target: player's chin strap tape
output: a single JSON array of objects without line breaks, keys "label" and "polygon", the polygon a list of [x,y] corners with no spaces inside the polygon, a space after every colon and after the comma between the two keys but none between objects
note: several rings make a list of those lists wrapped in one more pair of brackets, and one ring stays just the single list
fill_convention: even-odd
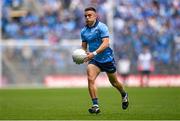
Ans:
[{"label": "player's chin strap tape", "polygon": [[95,52],[94,50],[93,55],[96,56],[97,54],[96,50]]}]

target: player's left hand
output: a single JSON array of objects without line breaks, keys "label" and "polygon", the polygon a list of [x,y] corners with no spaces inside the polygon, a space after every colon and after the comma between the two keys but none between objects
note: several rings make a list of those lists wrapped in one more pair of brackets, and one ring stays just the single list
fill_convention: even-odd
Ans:
[{"label": "player's left hand", "polygon": [[91,60],[94,56],[94,54],[90,52],[87,52],[87,56],[84,60],[84,62],[87,62]]}]

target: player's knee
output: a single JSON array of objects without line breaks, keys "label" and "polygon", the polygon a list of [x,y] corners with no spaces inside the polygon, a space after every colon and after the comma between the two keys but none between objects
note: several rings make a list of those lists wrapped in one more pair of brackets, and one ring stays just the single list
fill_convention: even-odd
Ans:
[{"label": "player's knee", "polygon": [[88,76],[88,80],[89,84],[94,84],[96,82],[94,80],[96,79],[92,76]]}]

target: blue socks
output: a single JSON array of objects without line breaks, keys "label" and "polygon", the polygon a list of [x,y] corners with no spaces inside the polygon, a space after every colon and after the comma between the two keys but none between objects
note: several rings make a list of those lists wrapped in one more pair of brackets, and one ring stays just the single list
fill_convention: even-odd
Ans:
[{"label": "blue socks", "polygon": [[92,100],[93,106],[98,106],[98,98],[93,98]]}]

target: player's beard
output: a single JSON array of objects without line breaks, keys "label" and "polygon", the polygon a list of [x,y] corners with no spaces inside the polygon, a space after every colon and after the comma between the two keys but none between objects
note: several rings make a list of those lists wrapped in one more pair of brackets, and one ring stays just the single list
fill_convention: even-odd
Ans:
[{"label": "player's beard", "polygon": [[92,26],[94,22],[95,21],[90,21],[86,20],[86,25],[88,26]]}]

